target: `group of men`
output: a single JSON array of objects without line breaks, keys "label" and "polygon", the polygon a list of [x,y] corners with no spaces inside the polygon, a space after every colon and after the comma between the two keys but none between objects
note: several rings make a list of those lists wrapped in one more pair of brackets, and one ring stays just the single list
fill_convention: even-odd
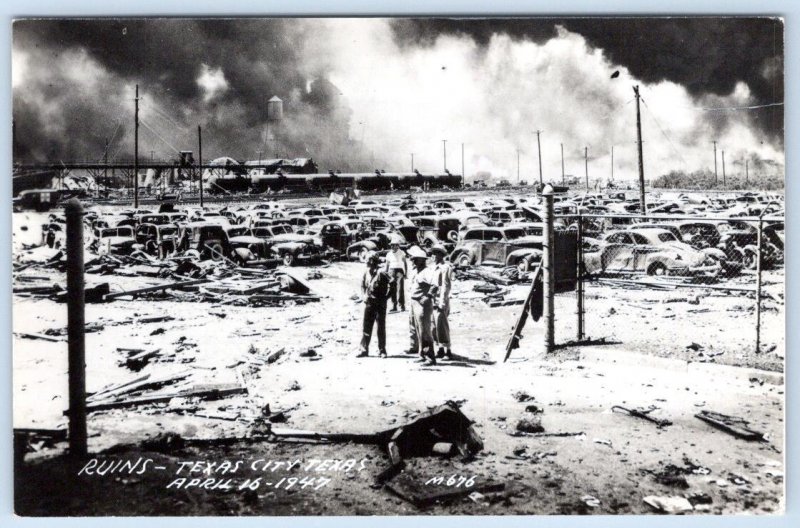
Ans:
[{"label": "group of men", "polygon": [[368,256],[367,267],[361,282],[361,297],[364,302],[363,332],[359,357],[367,357],[373,329],[377,325],[379,357],[386,357],[386,324],[387,301],[391,300],[392,305],[391,312],[406,311],[405,278],[409,277],[410,286],[408,294],[410,309],[410,345],[406,353],[420,355],[420,361],[430,365],[436,364],[436,358],[452,359],[448,318],[450,305],[451,267],[446,258],[448,253],[443,245],[434,245],[431,249],[434,262],[429,266],[427,253],[417,246],[412,246],[407,253],[400,248],[399,241],[393,240],[382,267],[379,255],[373,253]]}]

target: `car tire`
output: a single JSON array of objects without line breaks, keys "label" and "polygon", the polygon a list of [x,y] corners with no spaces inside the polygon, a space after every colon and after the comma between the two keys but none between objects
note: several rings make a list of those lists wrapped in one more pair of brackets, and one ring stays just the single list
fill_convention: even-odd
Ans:
[{"label": "car tire", "polygon": [[366,263],[370,252],[370,250],[366,248],[363,248],[359,251],[358,256],[358,260],[362,263]]},{"label": "car tire", "polygon": [[461,267],[464,267],[472,265],[472,260],[471,256],[467,253],[462,253],[456,260],[456,264]]},{"label": "car tire", "polygon": [[657,262],[650,265],[647,270],[647,274],[653,276],[663,276],[667,274],[667,268],[662,262]]},{"label": "car tire", "polygon": [[755,252],[751,251],[746,251],[743,258],[743,263],[745,268],[749,270],[756,270],[758,266],[757,257]]},{"label": "car tire", "polygon": [[530,271],[531,265],[530,261],[525,258],[523,258],[518,261],[517,265],[517,269],[521,272],[526,272]]},{"label": "car tire", "polygon": [[295,260],[294,256],[291,252],[287,252],[283,254],[282,259],[284,266],[285,266],[289,267],[293,265]]},{"label": "car tire", "polygon": [[211,260],[218,261],[223,259],[223,249],[220,243],[215,243],[207,246],[208,250]]}]

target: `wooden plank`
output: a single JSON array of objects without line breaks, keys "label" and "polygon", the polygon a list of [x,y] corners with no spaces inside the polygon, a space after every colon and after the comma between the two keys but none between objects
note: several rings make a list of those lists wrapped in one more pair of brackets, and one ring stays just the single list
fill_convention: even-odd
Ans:
[{"label": "wooden plank", "polygon": [[158,403],[165,403],[175,398],[201,397],[218,399],[233,395],[247,393],[247,388],[236,385],[225,388],[216,388],[192,389],[185,391],[158,394],[125,400],[97,402],[87,405],[87,412],[90,412]]},{"label": "wooden plank", "polygon": [[32,333],[20,333],[22,332],[14,334],[21,338],[38,339],[53,342],[64,342],[67,340],[66,337],[60,336],[52,336],[44,334]]},{"label": "wooden plank", "polygon": [[135,296],[139,294],[160,291],[168,289],[179,288],[186,286],[190,286],[210,282],[210,279],[197,279],[193,280],[169,283],[161,285],[137,289],[124,292],[116,292],[104,295],[102,300],[107,301],[126,296]]},{"label": "wooden plank", "polygon": [[519,347],[519,342],[522,337],[522,331],[527,321],[527,320],[536,289],[536,285],[542,272],[541,266],[537,266],[531,283],[531,287],[515,326],[511,337],[506,347],[506,353],[504,358],[504,362],[507,361],[511,353],[511,351]]},{"label": "wooden plank", "polygon": [[694,416],[720,430],[739,438],[750,441],[765,441],[763,433],[748,428],[749,422],[741,418],[722,414],[717,412],[704,410]]}]

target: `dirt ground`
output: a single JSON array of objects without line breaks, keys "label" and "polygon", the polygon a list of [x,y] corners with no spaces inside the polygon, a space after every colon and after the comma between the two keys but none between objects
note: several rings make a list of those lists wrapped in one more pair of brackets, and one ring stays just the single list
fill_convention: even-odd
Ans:
[{"label": "dirt ground", "polygon": [[[176,302],[168,297],[87,305],[86,322],[97,329],[87,334],[87,383],[89,392],[148,373],[160,375],[188,370],[193,383],[245,382],[249,394],[212,401],[185,400],[91,413],[89,418],[90,450],[104,460],[152,458],[167,470],[135,475],[87,476],[61,456],[64,446],[31,454],[16,472],[16,510],[21,515],[253,515],[649,513],[643,497],[703,494],[705,501],[695,510],[717,513],[776,513],[783,510],[784,397],[782,376],[783,312],[767,312],[764,343],[776,345],[772,351],[756,356],[751,350],[752,299],[740,296],[702,297],[699,305],[663,301],[684,292],[631,291],[594,284],[587,289],[587,335],[607,338],[608,345],[565,347],[548,356],[540,351],[541,324],[528,324],[521,346],[506,364],[501,359],[520,306],[489,308],[472,289],[475,281],[454,281],[451,319],[455,360],[426,368],[404,353],[408,340],[408,313],[387,315],[389,359],[357,358],[362,306],[351,300],[364,265],[341,262],[318,268],[323,278],[309,281],[322,302],[282,308],[259,308]],[[401,425],[422,411],[449,400],[458,402],[484,440],[485,448],[472,463],[429,457],[410,460],[405,474],[420,485],[435,477],[456,475],[506,484],[503,493],[466,497],[420,509],[385,489],[373,487],[374,478],[388,463],[388,457],[376,446],[352,444],[311,445],[238,442],[231,446],[191,447],[160,453],[139,449],[111,449],[169,432],[188,438],[248,437],[264,406],[287,411],[285,427],[323,432],[370,433]],[[14,427],[53,428],[64,424],[67,404],[67,343],[14,337]],[[229,490],[167,489],[181,461],[243,461],[235,486],[259,473],[247,468],[259,460],[301,460],[300,468],[323,459],[360,461],[354,470],[279,470],[274,475],[332,479],[325,486],[288,489]],[[14,332],[38,333],[66,326],[66,307],[48,300],[14,297]],[[770,442],[747,442],[716,430],[693,416],[704,409],[747,418]],[[163,355],[136,374],[120,364],[118,347],[159,348]],[[574,338],[574,296],[565,293],[557,298],[557,339],[562,343]],[[545,434],[578,433],[570,436],[511,436],[528,405],[536,405]],[[653,413],[674,423],[660,430],[652,423],[611,411],[613,405],[659,408]],[[110,281],[113,288],[129,288],[156,280],[113,276],[89,277],[88,283]],[[774,373],[709,365],[704,369],[688,368],[699,361],[766,368]],[[170,315],[176,319],[161,323],[136,323],[134,317]],[[284,347],[286,353],[274,363],[264,364],[256,358]],[[527,287],[519,284],[509,296],[525,297]],[[657,477],[676,470],[686,480]],[[517,401],[520,391],[530,395],[530,401]],[[685,348],[693,342],[704,346],[699,351]],[[293,268],[302,277],[310,268]]]}]

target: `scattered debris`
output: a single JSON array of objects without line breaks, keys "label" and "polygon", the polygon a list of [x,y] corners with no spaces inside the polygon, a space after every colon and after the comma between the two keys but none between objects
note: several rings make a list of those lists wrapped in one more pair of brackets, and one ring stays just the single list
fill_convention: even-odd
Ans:
[{"label": "scattered debris", "polygon": [[691,511],[694,509],[691,503],[686,498],[676,496],[670,497],[648,496],[643,499],[644,502],[655,510],[661,513],[672,514],[680,514]]},{"label": "scattered debris", "polygon": [[628,409],[618,405],[616,405],[611,408],[612,412],[622,412],[627,414],[630,416],[640,418],[656,424],[657,428],[663,428],[673,424],[671,421],[666,419],[660,419],[652,417],[649,414],[659,408],[652,406],[647,409]]},{"label": "scattered debris", "polygon": [[520,432],[529,433],[541,433],[545,430],[541,423],[540,419],[531,417],[532,418],[523,418],[518,421],[516,425],[516,430]]},{"label": "scattered debris", "polygon": [[[491,481],[477,482],[470,487],[461,487],[442,485],[426,485],[432,478],[418,476],[408,472],[404,472],[385,484],[387,488],[400,497],[419,508],[423,508],[438,502],[448,501],[463,497],[477,492],[482,494],[496,492],[502,492],[505,488],[505,484]],[[442,477],[443,482],[447,480],[448,477]]]},{"label": "scattered debris", "polygon": [[749,428],[749,422],[741,418],[711,411],[704,410],[694,416],[712,426],[739,438],[750,441],[766,441],[764,434]]},{"label": "scattered debris", "polygon": [[600,500],[591,495],[585,495],[581,497],[581,501],[591,508],[596,508],[600,506]]}]

